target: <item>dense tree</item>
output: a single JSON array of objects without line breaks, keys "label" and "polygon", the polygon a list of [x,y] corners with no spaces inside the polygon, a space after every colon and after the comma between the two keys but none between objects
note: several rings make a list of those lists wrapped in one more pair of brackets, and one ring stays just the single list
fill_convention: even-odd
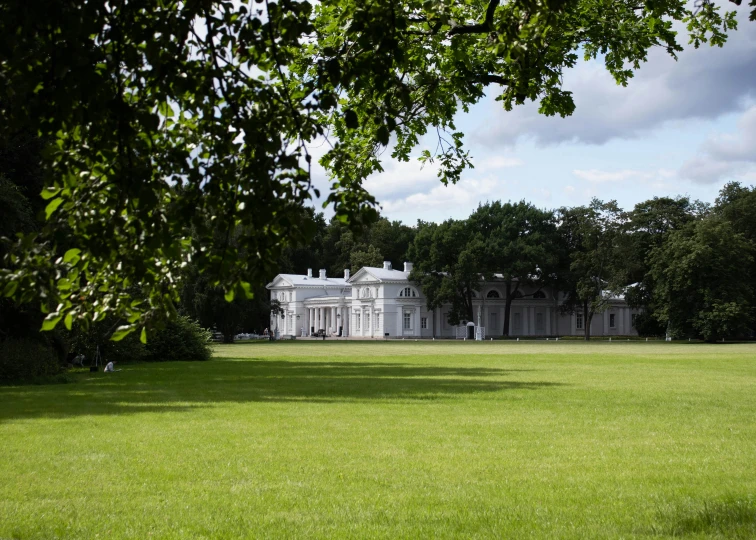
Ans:
[{"label": "dense tree", "polygon": [[429,310],[444,304],[451,304],[447,322],[453,324],[474,320],[473,299],[480,290],[483,277],[480,268],[484,247],[483,236],[475,232],[466,220],[454,220],[450,219],[439,225],[434,224],[418,223],[418,230],[408,254],[415,264],[409,278],[422,288]]},{"label": "dense tree", "polygon": [[621,238],[625,218],[615,201],[603,202],[594,198],[590,205],[572,208],[564,208],[559,211],[560,233],[569,250],[571,263],[569,269],[569,273],[564,280],[566,295],[563,304],[563,309],[573,311],[580,310],[583,314],[585,339],[589,341],[591,334],[591,323],[594,315],[603,312],[608,306],[608,302],[612,296],[624,290],[623,276],[624,258],[622,257]]},{"label": "dense tree", "polygon": [[202,327],[212,329],[222,334],[225,343],[232,343],[235,335],[242,332],[249,332],[256,330],[260,333],[269,324],[270,306],[267,300],[267,291],[263,288],[256,291],[254,298],[250,299],[240,295],[228,303],[222,288],[215,286],[202,274],[193,267],[185,273],[180,300],[179,311],[197,321]]},{"label": "dense tree", "polygon": [[636,330],[642,335],[664,335],[666,328],[655,315],[656,306],[653,298],[654,284],[651,268],[650,254],[654,248],[661,247],[673,231],[680,230],[693,221],[702,217],[708,212],[708,206],[698,201],[692,201],[687,197],[657,197],[637,204],[628,216],[623,237],[621,239],[623,252],[624,264],[620,270],[625,276],[619,279],[628,285],[625,295],[626,300],[631,306],[643,309],[636,319]]},{"label": "dense tree", "polygon": [[356,250],[351,253],[350,260],[350,268],[358,269],[365,266],[372,267],[380,267],[384,258],[380,251],[375,246],[371,244],[364,250]]},{"label": "dense tree", "polygon": [[487,279],[492,279],[495,273],[501,275],[505,291],[505,308],[503,326],[503,335],[509,335],[509,325],[512,301],[516,297],[525,295],[521,289],[526,284],[540,288],[545,282],[545,278],[556,267],[556,231],[553,212],[541,210],[526,201],[503,203],[497,202],[481,205],[469,218],[471,228],[483,236],[484,248],[478,268]]},{"label": "dense tree", "polygon": [[672,336],[677,338],[691,336],[700,337],[709,341],[746,334],[753,324],[755,312],[753,271],[756,246],[735,230],[732,224],[716,216],[688,224],[684,229],[672,232],[662,246],[655,248],[651,253],[652,273],[655,284],[654,294],[658,308],[656,315],[662,323],[667,325]]},{"label": "dense tree", "polygon": [[[326,198],[340,220],[354,229],[377,218],[374,199],[361,185],[368,174],[380,170],[380,151],[394,137],[394,156],[404,160],[428,127],[437,129],[439,150],[423,157],[439,160],[442,181],[456,181],[470,161],[452,121],[456,112],[480,100],[490,85],[501,86],[500,100],[506,108],[537,99],[542,113],[568,115],[575,108],[570,92],[562,86],[564,70],[575,65],[579,55],[604,58],[608,71],[624,85],[654,47],[661,46],[674,56],[681,48],[672,24],[683,20],[697,45],[704,40],[720,46],[736,21],[706,1],[695,13],[681,0],[640,4],[623,0],[608,8],[596,0],[540,2],[381,0],[321,0],[314,10],[308,1],[266,0],[246,6],[230,0],[115,2],[100,0],[85,2],[29,0],[0,3],[0,66],[4,93],[0,96],[0,137],[23,129],[50,141],[46,157],[46,226],[18,241],[1,278],[3,295],[41,302],[49,312],[44,328],[90,321],[114,314],[128,320],[116,338],[175,312],[181,269],[191,260],[226,296],[249,295],[266,280],[288,244],[304,244],[316,234],[311,221],[301,219],[301,207],[313,196],[306,143],[328,132],[335,142],[322,159],[334,179]],[[237,226],[245,231],[236,251],[228,239]],[[137,284],[146,301],[134,301],[129,292]]]}]

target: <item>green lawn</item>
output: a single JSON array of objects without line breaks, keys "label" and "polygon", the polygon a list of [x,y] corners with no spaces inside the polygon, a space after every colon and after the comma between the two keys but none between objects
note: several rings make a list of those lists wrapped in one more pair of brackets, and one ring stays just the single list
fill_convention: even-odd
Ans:
[{"label": "green lawn", "polygon": [[458,537],[539,538],[756,538],[756,345],[720,344],[526,342],[449,343],[295,342],[218,346],[213,362],[127,365],[116,375],[82,373],[75,384],[0,388],[0,538],[376,538]]}]

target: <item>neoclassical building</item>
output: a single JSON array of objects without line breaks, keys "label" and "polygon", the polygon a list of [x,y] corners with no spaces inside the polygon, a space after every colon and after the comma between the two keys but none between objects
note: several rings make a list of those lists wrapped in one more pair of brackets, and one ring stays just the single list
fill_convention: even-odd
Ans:
[{"label": "neoclassical building", "polygon": [[[468,336],[468,326],[480,325],[488,338],[503,335],[505,289],[502,282],[495,280],[484,283],[479,294],[475,294],[474,305],[475,320],[456,327],[448,323],[449,305],[429,311],[421,290],[408,279],[413,264],[405,262],[402,270],[393,269],[391,262],[384,262],[382,268],[363,267],[352,276],[346,269],[343,278],[329,278],[323,269],[316,278],[309,268],[306,275],[280,273],[268,286],[272,300],[277,300],[284,313],[271,317],[271,330],[278,330],[280,335],[302,337],[323,331],[328,335],[358,339],[455,337]],[[585,321],[582,313],[562,314],[559,308],[564,295],[548,289],[530,290],[526,286],[512,302],[509,336],[559,336],[583,334]],[[620,336],[637,335],[633,322],[638,311],[628,307],[622,297],[612,298],[608,310],[593,317],[590,330],[593,336]]]}]

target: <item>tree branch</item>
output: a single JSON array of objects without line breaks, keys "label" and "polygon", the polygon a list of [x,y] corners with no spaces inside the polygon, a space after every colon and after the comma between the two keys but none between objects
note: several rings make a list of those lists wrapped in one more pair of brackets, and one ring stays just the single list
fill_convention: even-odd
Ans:
[{"label": "tree branch", "polygon": [[500,0],[490,0],[486,12],[484,20],[480,24],[457,26],[451,29],[448,33],[448,37],[463,34],[474,34],[487,33],[493,30],[493,18],[495,10],[499,5]]},{"label": "tree branch", "polygon": [[484,74],[475,76],[475,81],[480,82],[486,84],[499,84],[504,86],[508,86],[512,83],[510,80],[501,76],[493,74]]}]

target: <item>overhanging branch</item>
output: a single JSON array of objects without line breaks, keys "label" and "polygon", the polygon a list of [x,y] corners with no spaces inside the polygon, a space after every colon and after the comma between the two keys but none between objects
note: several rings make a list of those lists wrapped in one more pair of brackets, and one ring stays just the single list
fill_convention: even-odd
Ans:
[{"label": "overhanging branch", "polygon": [[493,18],[495,10],[499,6],[500,0],[490,0],[486,12],[484,20],[480,23],[471,25],[466,25],[456,26],[449,31],[448,36],[450,37],[463,34],[474,34],[487,33],[493,31]]}]

